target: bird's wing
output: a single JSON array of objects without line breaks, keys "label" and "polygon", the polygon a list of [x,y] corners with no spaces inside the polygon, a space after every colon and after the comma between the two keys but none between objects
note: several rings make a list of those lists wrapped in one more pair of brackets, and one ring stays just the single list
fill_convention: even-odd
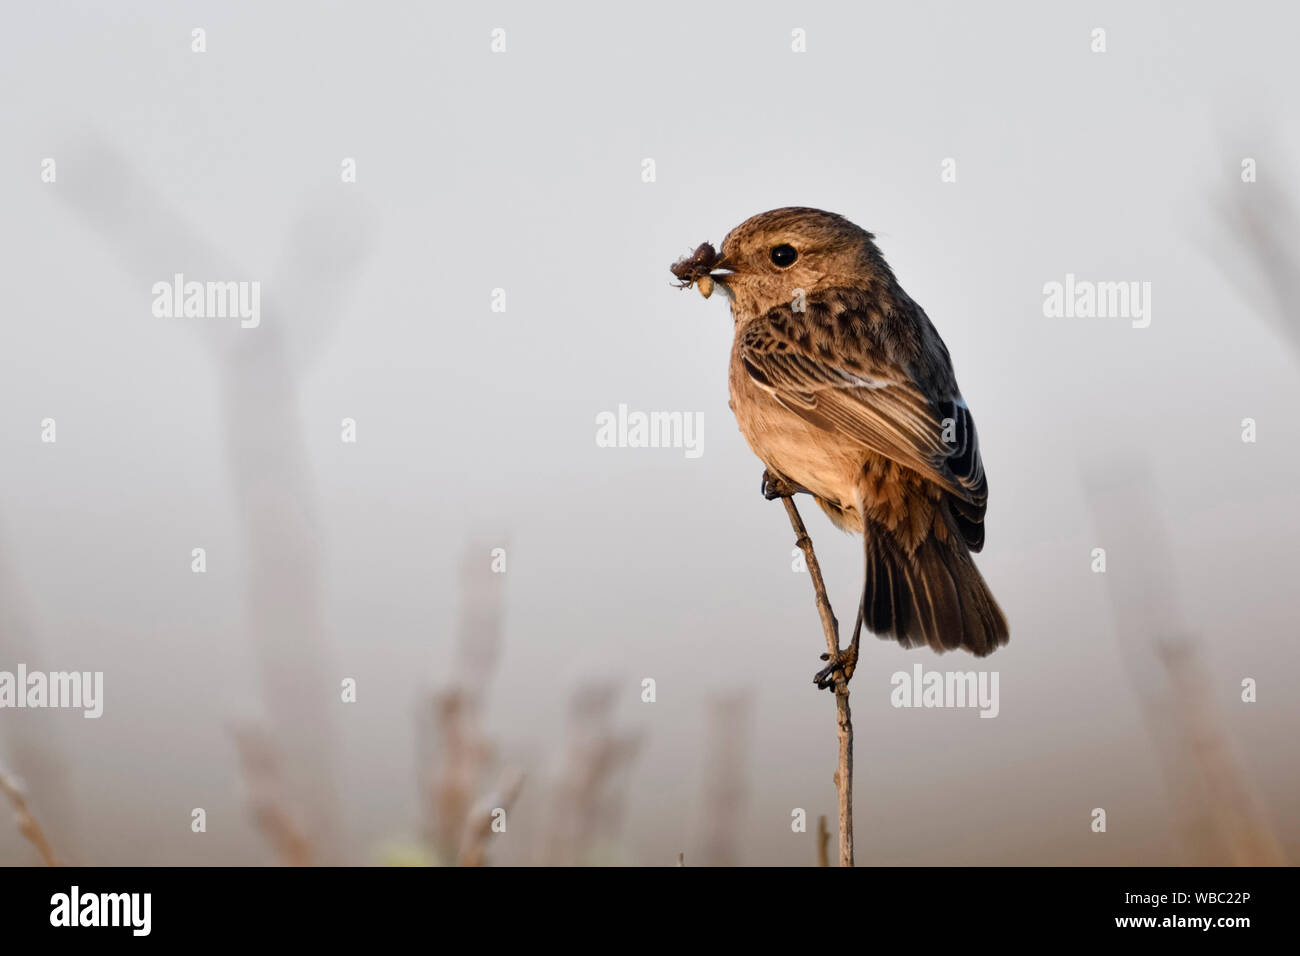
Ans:
[{"label": "bird's wing", "polygon": [[739,344],[740,357],[750,377],[784,406],[813,425],[847,437],[875,453],[910,468],[949,491],[966,505],[967,519],[979,525],[988,493],[973,418],[958,394],[930,396],[901,363],[893,358],[862,310],[841,307],[844,303],[808,300],[804,312],[783,304],[746,327]]}]

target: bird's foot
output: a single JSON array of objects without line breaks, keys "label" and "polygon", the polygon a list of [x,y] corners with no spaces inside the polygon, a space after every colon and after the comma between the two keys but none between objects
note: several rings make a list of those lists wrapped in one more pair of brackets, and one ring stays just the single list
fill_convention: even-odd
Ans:
[{"label": "bird's foot", "polygon": [[803,489],[769,469],[766,469],[763,475],[761,489],[766,500],[775,500],[779,498],[791,497]]},{"label": "bird's foot", "polygon": [[814,675],[814,682],[819,689],[827,689],[834,690],[839,676],[842,674],[845,684],[850,680],[856,667],[857,655],[857,648],[851,647],[837,653],[833,660],[827,652],[820,655],[821,660],[829,661],[828,665]]}]

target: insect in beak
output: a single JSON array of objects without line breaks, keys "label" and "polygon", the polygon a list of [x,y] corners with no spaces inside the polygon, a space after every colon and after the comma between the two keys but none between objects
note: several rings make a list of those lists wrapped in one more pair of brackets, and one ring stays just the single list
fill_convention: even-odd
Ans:
[{"label": "insect in beak", "polygon": [[703,243],[691,254],[677,261],[671,268],[680,288],[696,286],[704,298],[710,297],[716,285],[720,285],[726,292],[725,279],[731,271],[725,259],[718,256],[714,248],[708,243]]}]

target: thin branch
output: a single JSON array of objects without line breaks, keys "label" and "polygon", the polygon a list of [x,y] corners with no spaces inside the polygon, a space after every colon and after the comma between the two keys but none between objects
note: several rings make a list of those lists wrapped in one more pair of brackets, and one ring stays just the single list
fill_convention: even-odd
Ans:
[{"label": "thin branch", "polygon": [[806,565],[814,587],[817,605],[825,634],[829,654],[833,658],[839,655],[838,636],[838,622],[833,613],[812,543],[792,497],[781,497],[796,537],[796,545],[804,552]]},{"label": "thin branch", "polygon": [[829,867],[829,856],[828,849],[830,836],[825,815],[819,815],[818,820],[817,843],[817,865],[820,867]]},{"label": "thin branch", "polygon": [[8,799],[15,811],[19,831],[37,850],[47,866],[56,867],[60,865],[52,846],[39,824],[31,813],[20,785],[4,773],[0,771],[0,790]]},{"label": "thin branch", "polygon": [[[833,684],[837,713],[838,760],[834,779],[838,796],[839,832],[839,866],[854,866],[852,809],[853,733],[849,703],[848,677],[842,668],[835,671]],[[782,496],[782,500],[796,536],[796,545],[803,551],[807,568],[814,588],[819,615],[822,622],[828,649],[829,660],[833,662],[841,659],[838,634],[838,623],[832,610],[812,543],[792,497]]]}]

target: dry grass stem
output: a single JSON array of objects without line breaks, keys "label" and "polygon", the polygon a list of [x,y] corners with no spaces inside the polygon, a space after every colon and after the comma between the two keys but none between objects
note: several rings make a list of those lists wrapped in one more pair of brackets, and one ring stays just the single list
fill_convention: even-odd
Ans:
[{"label": "dry grass stem", "polygon": [[0,793],[3,793],[13,807],[16,814],[16,820],[19,831],[36,849],[47,866],[55,867],[60,865],[52,845],[28,806],[23,790],[19,783],[0,770]]}]

